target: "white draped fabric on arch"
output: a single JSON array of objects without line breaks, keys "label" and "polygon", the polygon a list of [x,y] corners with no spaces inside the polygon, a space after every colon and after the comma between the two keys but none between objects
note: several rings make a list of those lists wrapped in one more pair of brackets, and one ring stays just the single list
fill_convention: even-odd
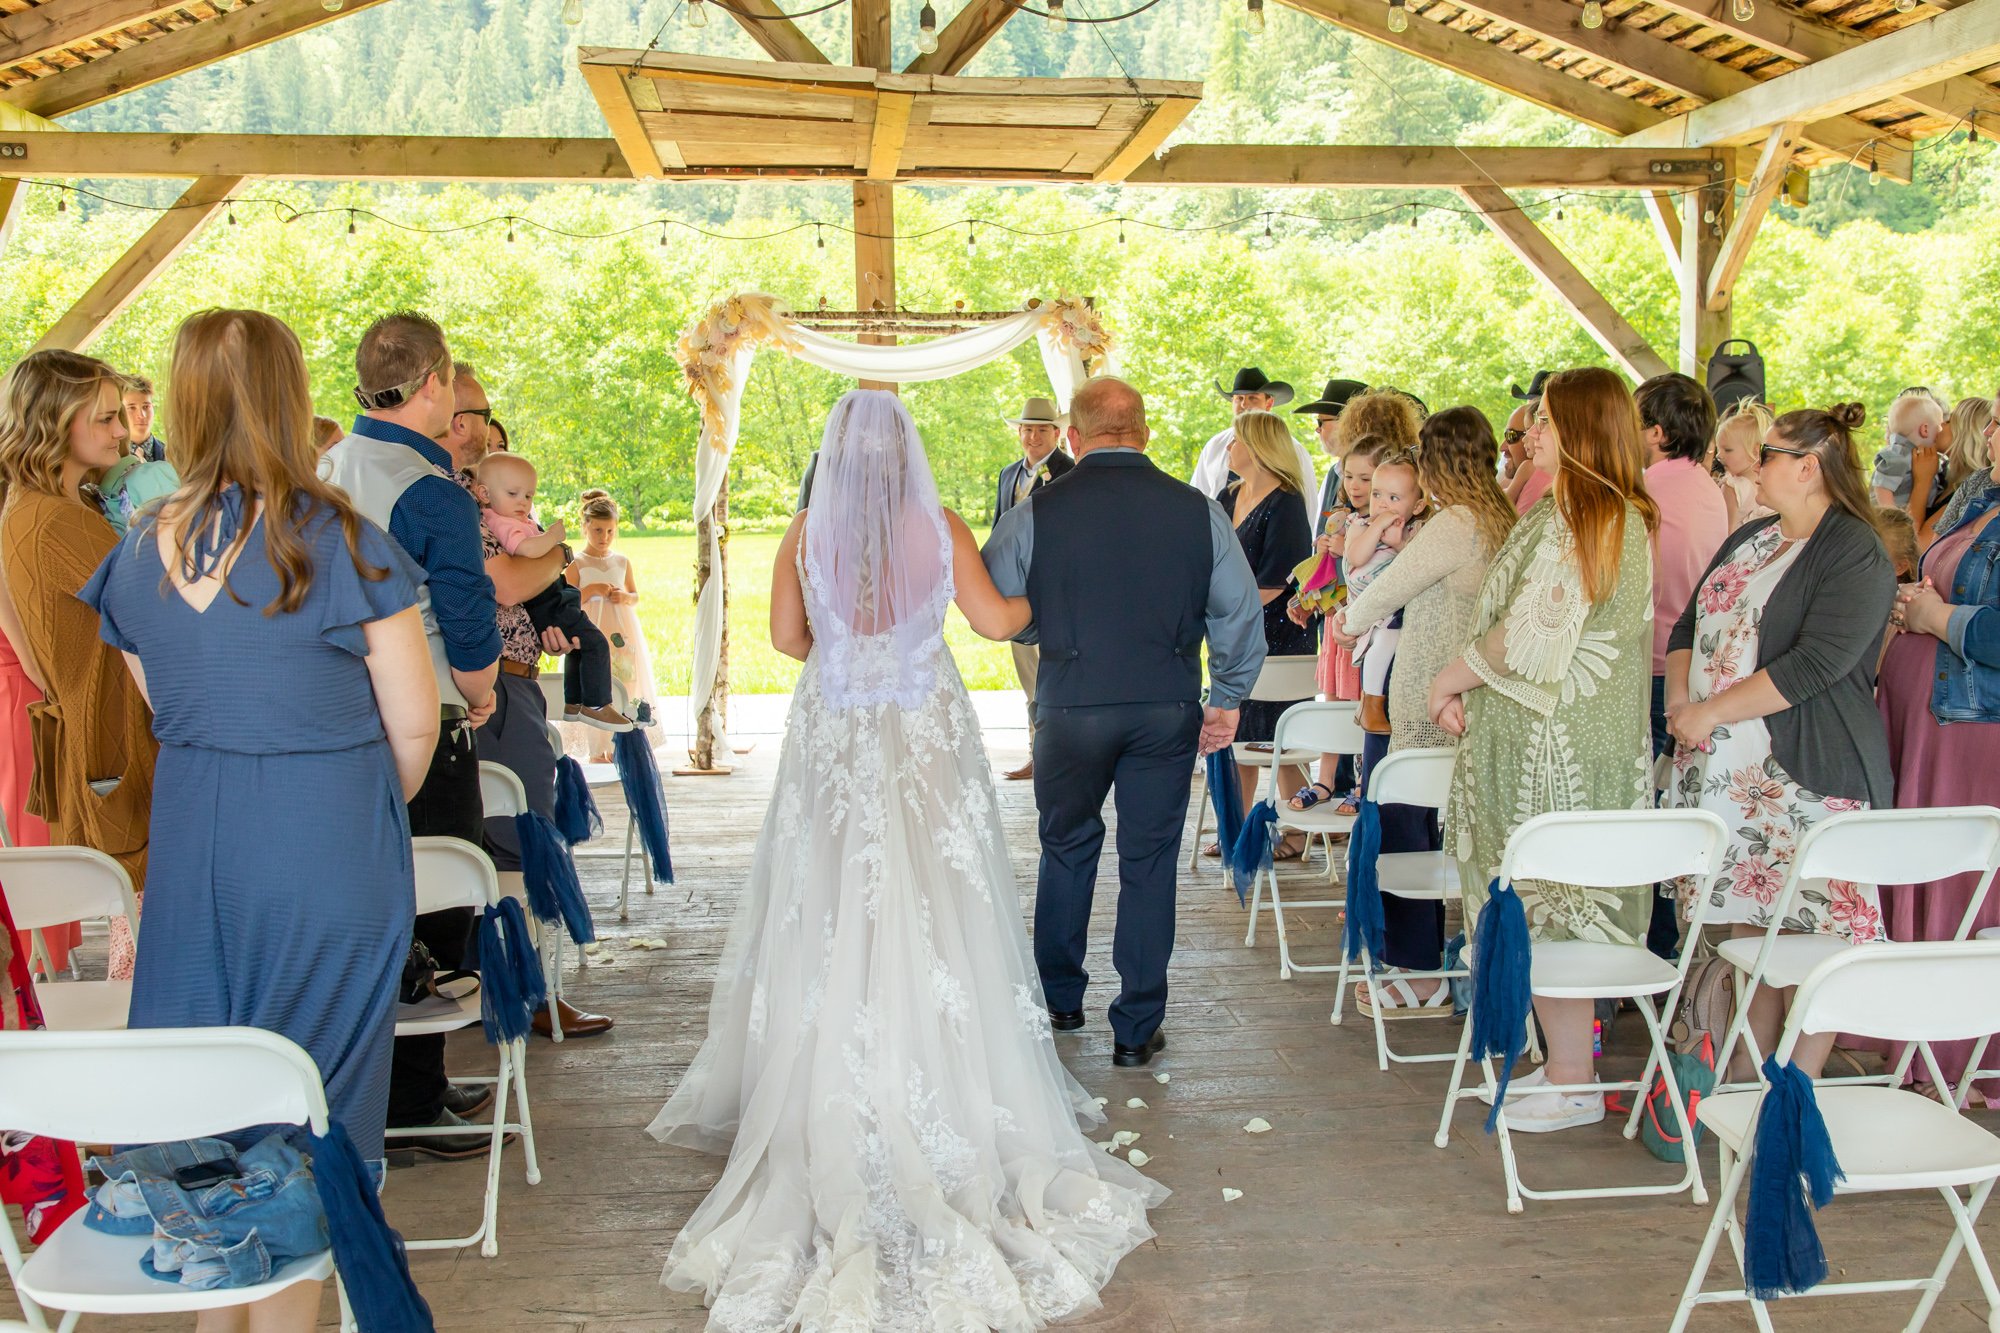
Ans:
[{"label": "white draped fabric on arch", "polygon": [[[944,379],[978,368],[1036,338],[1055,402],[1063,411],[1087,374],[1110,369],[1110,340],[1103,324],[1087,301],[1074,297],[1031,301],[1018,313],[922,343],[872,346],[830,337],[807,328],[772,295],[742,292],[713,305],[679,340],[678,357],[702,416],[693,513],[697,520],[711,516],[720,495],[739,430],[742,397],[753,355],[767,347],[842,376],[887,383],[910,383]],[[720,581],[712,579],[702,590],[696,606],[690,712],[697,718],[712,694],[723,631],[723,602]],[[706,526],[709,568],[719,568],[719,546],[714,524]],[[712,720],[717,752],[728,754],[723,719]]]}]

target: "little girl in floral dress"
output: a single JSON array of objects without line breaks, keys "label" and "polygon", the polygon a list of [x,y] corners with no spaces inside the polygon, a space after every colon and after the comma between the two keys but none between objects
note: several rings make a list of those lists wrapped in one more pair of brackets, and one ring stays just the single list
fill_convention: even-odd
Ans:
[{"label": "little girl in floral dress", "polygon": [[[628,558],[612,549],[616,536],[620,509],[603,489],[590,489],[581,496],[585,545],[564,575],[581,593],[584,611],[610,642],[613,679],[626,695],[626,713],[642,728],[653,724],[657,710],[657,697],[645,635],[635,608],[640,595]],[[593,727],[586,736],[571,736],[572,749],[581,741],[589,762],[609,762],[612,756],[612,736]]]}]

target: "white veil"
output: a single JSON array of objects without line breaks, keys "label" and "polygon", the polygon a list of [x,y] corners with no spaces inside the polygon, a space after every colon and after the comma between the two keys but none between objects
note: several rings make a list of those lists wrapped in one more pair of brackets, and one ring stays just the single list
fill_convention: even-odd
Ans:
[{"label": "white veil", "polygon": [[821,687],[829,706],[843,708],[895,702],[906,708],[919,708],[934,683],[946,608],[954,594],[950,536],[916,424],[896,393],[857,389],[844,394],[830,413],[816,467],[804,537],[804,594],[820,661]]}]

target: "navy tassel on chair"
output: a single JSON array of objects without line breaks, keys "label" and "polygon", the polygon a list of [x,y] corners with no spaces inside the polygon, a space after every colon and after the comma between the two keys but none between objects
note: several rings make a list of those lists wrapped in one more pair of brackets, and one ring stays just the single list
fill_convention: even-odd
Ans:
[{"label": "navy tassel on chair", "polygon": [[1207,785],[1217,828],[1217,842],[1226,858],[1240,838],[1243,821],[1240,780],[1231,747],[1226,747],[1208,755],[1205,761]]},{"label": "navy tassel on chair", "polygon": [[1515,890],[1496,878],[1489,886],[1489,899],[1479,913],[1474,933],[1473,1000],[1471,1020],[1470,1058],[1498,1057],[1499,1067],[1493,1108],[1484,1122],[1487,1132],[1493,1132],[1504,1104],[1513,1066],[1523,1051],[1532,1002],[1531,983],[1531,943],[1523,906]]},{"label": "navy tassel on chair", "polygon": [[528,810],[515,817],[524,884],[530,908],[538,919],[549,924],[560,918],[571,938],[580,945],[596,940],[591,914],[583,895],[570,847],[554,823],[538,812]]},{"label": "navy tassel on chair", "polygon": [[665,801],[659,773],[644,730],[635,729],[614,735],[614,757],[628,807],[651,865],[651,872],[656,882],[672,884],[674,880],[669,848]]},{"label": "navy tassel on chair", "polygon": [[370,1172],[340,1122],[334,1121],[325,1137],[307,1134],[315,1187],[326,1215],[335,1262],[361,1333],[434,1333],[432,1313],[410,1275],[403,1238],[388,1225]]},{"label": "navy tassel on chair", "polygon": [[546,1004],[546,990],[540,960],[529,938],[526,916],[519,901],[509,897],[486,909],[479,922],[478,939],[480,956],[482,1021],[488,1042],[493,1044],[526,1038],[534,1013]]},{"label": "navy tassel on chair", "polygon": [[1381,853],[1382,834],[1379,804],[1365,798],[1359,803],[1357,819],[1350,832],[1346,890],[1345,948],[1348,960],[1359,961],[1364,944],[1372,963],[1379,968],[1385,946],[1386,918],[1379,885],[1377,859]]},{"label": "navy tassel on chair", "polygon": [[602,832],[602,820],[580,764],[573,756],[561,755],[557,761],[555,799],[555,823],[565,840],[573,846],[581,843]]},{"label": "navy tassel on chair", "polygon": [[1750,1170],[1745,1262],[1746,1284],[1753,1299],[1764,1300],[1805,1292],[1827,1278],[1827,1264],[1812,1213],[1832,1200],[1835,1182],[1844,1178],[1817,1102],[1812,1081],[1793,1064],[1780,1067],[1773,1056],[1766,1056],[1762,1068],[1768,1087],[1761,1104]]},{"label": "navy tassel on chair", "polygon": [[1273,838],[1277,812],[1275,806],[1268,802],[1258,802],[1248,814],[1233,848],[1225,847],[1228,869],[1240,903],[1245,903],[1258,875],[1271,869],[1273,862]]}]

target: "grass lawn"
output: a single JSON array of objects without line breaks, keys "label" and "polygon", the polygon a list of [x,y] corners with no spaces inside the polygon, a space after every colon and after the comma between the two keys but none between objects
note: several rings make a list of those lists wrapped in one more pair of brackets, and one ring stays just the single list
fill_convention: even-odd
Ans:
[{"label": "grass lawn", "polygon": [[[689,693],[693,643],[695,538],[688,536],[620,536],[615,548],[630,559],[642,598],[638,608],[651,652],[657,686],[667,697]],[[729,544],[730,584],[730,683],[736,693],[787,693],[794,687],[800,664],[774,651],[768,640],[770,575],[781,533],[732,533]],[[1008,646],[978,638],[954,605],[947,614],[946,635],[968,689],[1018,689]]]}]

